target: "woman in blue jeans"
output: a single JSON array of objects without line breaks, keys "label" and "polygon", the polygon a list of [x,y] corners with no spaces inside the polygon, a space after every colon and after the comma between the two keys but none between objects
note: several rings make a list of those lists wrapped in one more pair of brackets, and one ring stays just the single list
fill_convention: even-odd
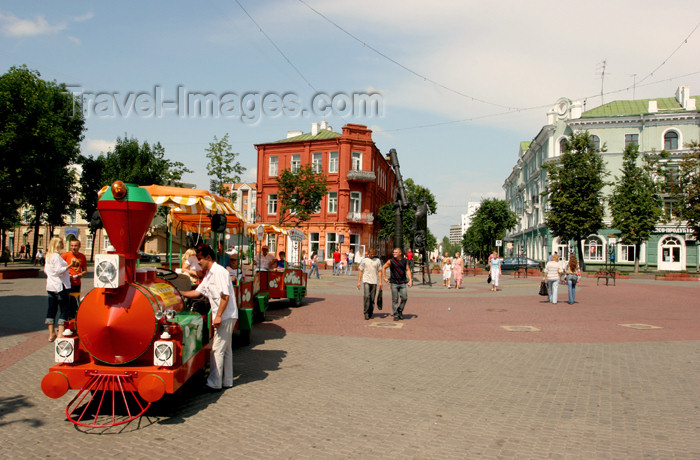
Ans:
[{"label": "woman in blue jeans", "polygon": [[560,275],[562,270],[559,266],[559,259],[558,254],[555,253],[552,257],[551,261],[547,262],[544,269],[544,275],[543,281],[547,282],[549,297],[549,301],[554,304],[557,304],[558,287]]},{"label": "woman in blue jeans", "polygon": [[317,276],[317,279],[320,279],[320,276],[318,268],[318,257],[316,252],[314,251],[311,256],[311,268],[309,272],[308,277],[310,278],[315,269],[315,271]]},{"label": "woman in blue jeans", "polygon": [[566,271],[566,279],[568,287],[568,304],[575,304],[576,285],[580,277],[580,272],[577,259],[575,255],[571,252],[570,257]]},{"label": "woman in blue jeans", "polygon": [[[47,277],[46,284],[46,288],[48,295],[48,308],[45,323],[48,327],[49,333],[49,341],[53,342],[57,336],[54,324],[57,313],[59,313],[58,322],[58,337],[62,337],[64,329],[64,324],[66,320],[70,319],[69,303],[68,299],[70,284],[69,266],[61,256],[64,246],[63,240],[59,237],[55,237],[50,240],[46,256],[46,262],[44,268]],[[73,262],[79,262],[77,258]]]}]

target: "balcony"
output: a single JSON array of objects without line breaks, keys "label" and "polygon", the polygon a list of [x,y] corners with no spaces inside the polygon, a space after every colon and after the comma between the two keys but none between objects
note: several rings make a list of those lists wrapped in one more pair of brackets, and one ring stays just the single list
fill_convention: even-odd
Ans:
[{"label": "balcony", "polygon": [[349,170],[347,176],[347,181],[353,181],[372,182],[376,180],[376,176],[373,171],[355,170]]},{"label": "balcony", "polygon": [[374,221],[374,217],[372,213],[366,212],[349,212],[347,216],[347,222],[356,222],[369,224]]}]

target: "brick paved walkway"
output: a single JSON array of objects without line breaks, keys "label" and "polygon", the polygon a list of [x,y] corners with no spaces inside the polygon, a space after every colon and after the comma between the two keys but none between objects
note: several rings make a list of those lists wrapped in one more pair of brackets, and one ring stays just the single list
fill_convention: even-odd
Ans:
[{"label": "brick paved walkway", "polygon": [[[235,387],[220,394],[200,394],[192,389],[151,410],[150,415],[121,429],[96,430],[75,429],[62,415],[69,398],[51,400],[42,395],[38,384],[53,360],[42,323],[46,302],[42,279],[0,281],[0,311],[7,320],[0,330],[0,457],[87,457],[158,458],[175,455],[185,458],[548,458],[700,458],[700,339],[699,284],[631,280],[619,281],[616,287],[595,286],[595,280],[585,280],[577,296],[579,303],[569,307],[563,285],[559,305],[544,304],[536,294],[538,279],[503,280],[503,291],[491,294],[482,278],[468,278],[464,290],[417,286],[410,290],[405,319],[398,328],[384,318],[363,320],[356,278],[324,276],[310,281],[308,305],[289,309],[284,301],[275,302],[266,323],[256,326],[251,346],[234,350]],[[534,326],[540,332],[508,332],[501,326]],[[618,324],[648,324],[662,329],[631,329]],[[390,294],[385,292],[385,313],[390,307]]]}]

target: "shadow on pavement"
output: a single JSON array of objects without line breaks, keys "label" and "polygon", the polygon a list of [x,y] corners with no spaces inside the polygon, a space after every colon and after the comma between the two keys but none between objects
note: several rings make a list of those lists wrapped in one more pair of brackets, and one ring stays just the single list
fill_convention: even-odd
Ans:
[{"label": "shadow on pavement", "polygon": [[44,424],[43,422],[37,419],[27,419],[29,418],[9,421],[3,420],[7,415],[18,411],[25,408],[34,407],[34,404],[28,401],[28,397],[23,395],[16,395],[18,396],[4,397],[0,398],[0,427],[2,427],[14,423],[25,423],[32,427],[38,427]]}]

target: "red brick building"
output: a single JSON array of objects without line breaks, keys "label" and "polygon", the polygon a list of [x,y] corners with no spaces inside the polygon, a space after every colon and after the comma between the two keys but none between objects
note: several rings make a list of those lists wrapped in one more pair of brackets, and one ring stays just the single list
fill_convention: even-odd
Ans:
[{"label": "red brick building", "polygon": [[313,123],[311,133],[289,132],[287,138],[273,142],[255,145],[258,152],[257,169],[257,210],[262,222],[277,224],[280,208],[276,178],[281,171],[311,164],[314,170],[327,176],[329,192],[323,199],[319,211],[299,227],[308,237],[298,248],[290,241],[279,241],[278,244],[285,247],[270,247],[271,251],[287,250],[288,260],[295,261],[302,250],[308,254],[317,250],[327,260],[337,244],[343,254],[352,246],[357,254],[362,255],[370,247],[375,247],[383,254],[385,243],[377,240],[379,225],[376,217],[381,206],[392,201],[396,180],[390,165],[374,144],[370,131],[365,125],[347,124],[342,129],[342,134],[334,131],[323,122],[319,124]]}]

